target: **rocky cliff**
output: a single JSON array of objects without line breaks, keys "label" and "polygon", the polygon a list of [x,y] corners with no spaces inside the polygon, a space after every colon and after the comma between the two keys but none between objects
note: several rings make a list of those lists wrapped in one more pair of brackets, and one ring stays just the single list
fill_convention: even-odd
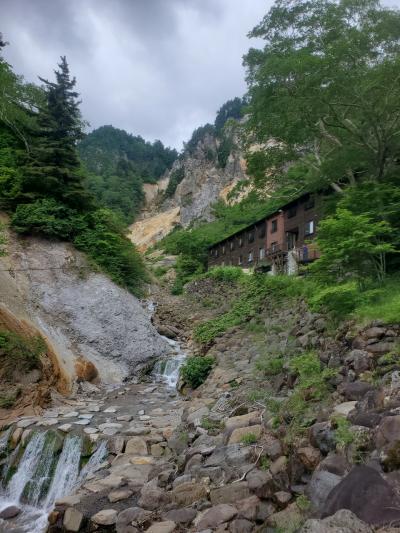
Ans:
[{"label": "rocky cliff", "polygon": [[2,309],[13,316],[16,321],[23,321],[39,332],[47,341],[56,355],[60,370],[70,384],[75,380],[89,380],[96,379],[106,383],[118,382],[141,371],[150,362],[168,351],[168,344],[156,331],[151,322],[149,313],[135,297],[125,290],[117,286],[102,274],[93,272],[84,255],[77,252],[71,245],[34,238],[21,238],[9,233],[7,256],[0,258],[0,302]]},{"label": "rocky cliff", "polygon": [[[142,250],[163,237],[177,225],[187,227],[194,222],[202,220],[210,221],[213,217],[212,210],[212,205],[220,199],[227,200],[229,194],[239,182],[246,182],[248,179],[244,154],[237,136],[232,134],[227,148],[221,145],[225,142],[214,135],[206,133],[193,150],[186,149],[160,183],[152,187],[146,193],[146,205],[140,217],[130,228],[129,236]],[[221,163],[221,153],[222,149],[226,150]],[[175,180],[175,186],[171,186]]]}]

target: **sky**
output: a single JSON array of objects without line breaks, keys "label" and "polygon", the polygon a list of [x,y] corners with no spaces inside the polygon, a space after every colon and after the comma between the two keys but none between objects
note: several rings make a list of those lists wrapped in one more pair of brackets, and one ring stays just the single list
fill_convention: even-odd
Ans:
[{"label": "sky", "polygon": [[[92,129],[105,124],[110,124],[151,141],[159,138],[164,144],[180,149],[196,127],[214,121],[216,112],[226,100],[245,94],[246,88],[242,57],[251,46],[260,46],[259,42],[249,39],[246,34],[262,19],[274,0],[0,0],[0,30],[10,44],[4,50],[5,59],[29,81],[37,81],[37,75],[51,79],[60,55],[66,55],[72,74],[76,76],[82,101],[81,110]],[[400,0],[385,0],[386,5],[400,7]]]},{"label": "sky", "polygon": [[0,0],[0,29],[9,45],[3,51],[6,60],[29,81],[38,81],[37,76],[51,79],[60,56],[66,54],[72,74],[77,77],[77,88],[82,98],[81,111],[92,129],[107,123],[149,140],[160,139],[164,144],[180,149],[196,127],[214,120],[216,112],[226,100],[245,94],[246,88],[242,57],[250,47],[259,44],[247,37],[248,32],[259,22],[272,4],[272,0]]}]

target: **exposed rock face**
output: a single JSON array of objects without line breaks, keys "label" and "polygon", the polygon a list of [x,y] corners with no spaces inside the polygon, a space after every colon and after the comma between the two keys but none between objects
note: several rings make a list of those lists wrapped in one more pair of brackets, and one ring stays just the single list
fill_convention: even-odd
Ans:
[{"label": "exposed rock face", "polygon": [[124,378],[140,371],[154,358],[164,355],[168,350],[167,342],[159,335],[151,323],[150,317],[137,298],[113,283],[104,275],[92,272],[83,254],[77,253],[72,245],[33,238],[24,239],[9,235],[8,255],[0,259],[0,303],[16,317],[32,324],[48,341],[57,355],[62,371],[72,379],[94,379],[98,376],[103,382],[119,382]]},{"label": "exposed rock face", "polygon": [[[145,249],[152,244],[166,235],[178,224],[186,227],[196,220],[213,220],[212,205],[220,199],[226,200],[230,192],[239,182],[248,180],[244,155],[236,139],[224,168],[218,164],[217,154],[220,141],[215,137],[207,133],[192,153],[186,152],[183,158],[176,161],[171,169],[161,181],[146,192],[146,207],[140,218],[131,226],[129,236],[141,249]],[[184,169],[184,178],[178,185],[174,194],[171,198],[164,198],[165,185],[175,173]]]}]

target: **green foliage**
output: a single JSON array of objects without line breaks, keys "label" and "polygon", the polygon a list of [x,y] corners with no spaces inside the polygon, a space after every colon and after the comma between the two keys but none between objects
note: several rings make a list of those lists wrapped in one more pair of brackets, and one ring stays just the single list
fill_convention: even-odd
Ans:
[{"label": "green foliage", "polygon": [[1,372],[4,378],[9,378],[13,371],[17,369],[21,371],[28,371],[40,367],[40,358],[46,351],[46,346],[44,341],[41,336],[31,337],[24,337],[19,334],[6,330],[0,330],[0,350]]},{"label": "green foliage", "polygon": [[361,295],[359,288],[355,282],[348,282],[343,284],[324,286],[319,289],[315,285],[315,290],[309,300],[311,309],[315,311],[321,311],[330,313],[334,318],[344,318],[353,312],[361,300]]},{"label": "green foliage", "polygon": [[219,110],[218,110],[214,124],[217,135],[220,135],[226,123],[229,119],[233,119],[238,120],[242,117],[244,105],[244,98],[235,97],[234,99],[229,100],[223,104]]},{"label": "green foliage", "polygon": [[3,224],[1,222],[0,225],[0,257],[6,255],[6,249],[7,239],[5,233],[5,228]]},{"label": "green foliage", "polygon": [[87,227],[80,232],[75,238],[73,242],[78,249],[85,251],[94,262],[97,265],[108,274],[113,281],[123,286],[136,295],[141,296],[143,282],[147,277],[142,259],[134,246],[123,234],[115,216],[111,211],[104,209],[100,209],[86,216]]},{"label": "green foliage", "polygon": [[259,462],[259,466],[261,470],[266,471],[269,469],[271,463],[269,458],[265,455],[261,457]]},{"label": "green foliage", "polygon": [[20,393],[20,392],[19,388],[14,392],[4,394],[0,394],[0,408],[9,409],[13,407]]},{"label": "green foliage", "polygon": [[277,401],[272,398],[267,398],[266,403],[267,407],[276,418],[277,423],[286,425],[286,437],[289,442],[305,432],[307,428],[314,422],[318,408],[329,401],[330,387],[327,381],[336,374],[334,369],[322,368],[319,358],[315,353],[309,352],[292,358],[289,363],[289,369],[296,374],[297,378],[292,394],[281,401]]},{"label": "green foliage", "polygon": [[321,221],[318,228],[317,244],[322,256],[310,266],[309,270],[319,278],[337,282],[350,278],[354,279],[361,285],[368,279],[382,280],[386,272],[386,254],[396,250],[388,240],[391,234],[391,229],[387,222],[383,221],[375,222],[366,214],[356,215],[345,209],[338,209],[335,215],[328,217]]},{"label": "green foliage", "polygon": [[304,150],[297,147],[308,147],[305,160],[311,174],[311,182],[318,180],[320,187],[334,184],[359,183],[365,178],[382,182],[397,173],[396,160],[399,148],[399,138],[397,134],[397,118],[399,110],[400,88],[398,83],[400,40],[400,14],[398,10],[385,8],[379,0],[302,0],[285,2],[278,0],[250,36],[263,39],[264,50],[251,49],[245,58],[249,91],[248,121],[247,126],[254,139],[262,144],[269,138],[280,139],[280,145],[273,148],[265,158],[261,156],[253,167],[264,184],[275,184],[291,177],[283,171],[286,163],[304,158]]},{"label": "green foliage", "polygon": [[216,431],[221,429],[221,422],[213,420],[207,417],[203,417],[201,421],[201,426],[202,428],[207,430],[208,431]]},{"label": "green foliage", "polygon": [[243,279],[245,275],[240,267],[226,266],[218,266],[212,268],[206,272],[197,277],[200,279],[204,279],[209,278],[224,282],[236,283],[241,279]]},{"label": "green foliage", "polygon": [[354,314],[357,318],[367,321],[369,321],[377,318],[388,324],[392,324],[400,322],[400,278],[395,275],[386,278],[384,282],[377,287],[373,287],[368,289],[363,292],[363,296],[356,307]]},{"label": "green foliage", "polygon": [[228,134],[224,134],[221,140],[217,150],[217,157],[218,163],[221,168],[225,168],[229,157],[233,149],[234,145],[232,138]]},{"label": "green foliage", "polygon": [[260,358],[256,361],[256,369],[261,372],[266,376],[274,376],[279,374],[284,370],[285,361],[283,357],[280,355],[276,357],[267,356]]},{"label": "green foliage", "polygon": [[340,449],[344,449],[351,444],[354,440],[354,436],[350,429],[351,424],[344,416],[338,416],[333,419],[333,423],[335,427],[334,433],[335,439],[337,445]]},{"label": "green foliage", "polygon": [[285,300],[296,298],[304,294],[306,287],[303,279],[286,276],[277,276],[273,277],[260,274],[255,274],[251,276],[245,276],[241,282],[243,285],[243,294],[233,303],[231,308],[228,312],[221,315],[196,327],[194,334],[195,341],[206,345],[213,341],[216,336],[237,325],[244,323],[252,317],[257,315],[260,309],[265,302],[274,303],[278,304]]},{"label": "green foliage", "polygon": [[184,179],[185,175],[185,171],[184,166],[180,166],[175,170],[171,173],[170,179],[168,183],[167,187],[165,191],[165,196],[167,197],[171,197],[174,195],[178,185]]},{"label": "green foliage", "polygon": [[250,432],[242,436],[241,441],[241,443],[247,446],[255,444],[258,440],[257,436],[254,433]]},{"label": "green foliage", "polygon": [[311,506],[311,502],[308,497],[303,494],[300,495],[296,497],[296,504],[299,509],[304,512],[310,510]]},{"label": "green foliage", "polygon": [[187,359],[187,360],[180,370],[181,375],[185,382],[189,384],[190,387],[194,389],[200,386],[204,382],[211,371],[215,361],[213,357],[209,356],[202,357],[198,356],[194,356]]}]

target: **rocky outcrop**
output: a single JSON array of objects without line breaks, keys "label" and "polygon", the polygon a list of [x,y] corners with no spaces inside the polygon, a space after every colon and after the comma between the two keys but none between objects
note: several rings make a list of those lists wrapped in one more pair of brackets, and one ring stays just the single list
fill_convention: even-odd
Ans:
[{"label": "rocky outcrop", "polygon": [[[207,133],[194,150],[190,152],[186,150],[181,158],[176,160],[172,168],[160,183],[150,188],[146,193],[146,203],[144,211],[137,221],[130,228],[129,238],[143,250],[162,238],[178,225],[185,227],[196,221],[202,220],[209,221],[213,219],[212,206],[216,202],[221,199],[226,201],[230,193],[238,183],[248,181],[244,152],[240,146],[239,140],[234,136],[229,155],[224,166],[218,163],[218,151],[222,141],[214,136]],[[171,197],[165,195],[165,181],[169,182],[179,171],[184,176]],[[235,202],[245,194],[245,190],[234,200]]]},{"label": "rocky outcrop", "polygon": [[100,380],[107,383],[119,382],[142,371],[154,360],[168,352],[168,344],[157,332],[151,323],[149,313],[133,295],[113,283],[104,275],[93,271],[83,254],[79,253],[69,244],[32,238],[18,238],[10,233],[7,255],[0,259],[0,304],[18,319],[30,324],[39,331],[57,356],[60,369],[71,382],[77,378],[81,380]]}]

